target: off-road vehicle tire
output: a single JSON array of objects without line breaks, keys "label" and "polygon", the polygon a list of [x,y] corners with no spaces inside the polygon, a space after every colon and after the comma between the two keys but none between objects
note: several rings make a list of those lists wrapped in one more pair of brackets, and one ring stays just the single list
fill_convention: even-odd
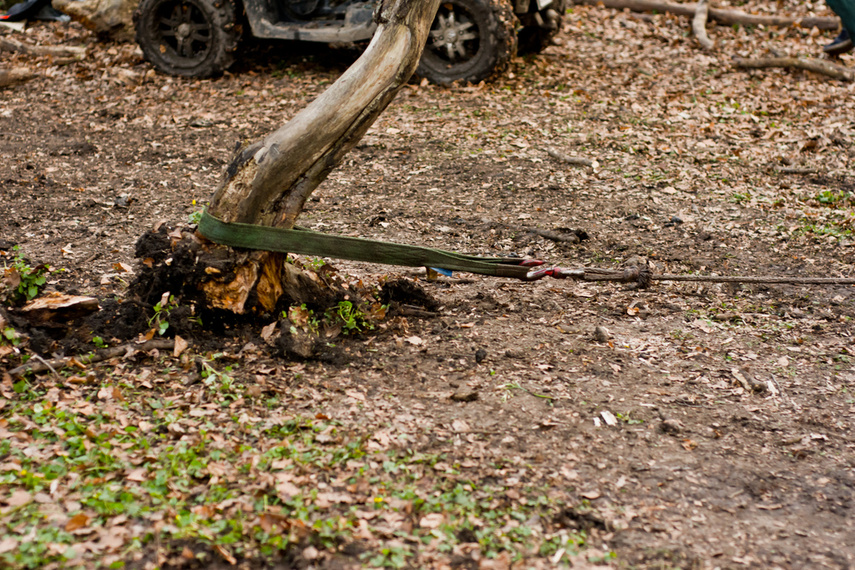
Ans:
[{"label": "off-road vehicle tire", "polygon": [[242,27],[238,23],[235,2],[231,0],[141,0],[134,16],[136,39],[146,58],[160,71],[168,74],[189,77],[207,77],[219,75],[231,65],[240,39]]},{"label": "off-road vehicle tire", "polygon": [[524,14],[518,15],[522,26],[518,33],[518,51],[521,55],[539,53],[552,44],[553,40],[558,34],[562,27],[567,6],[567,0],[556,0],[548,7],[557,13],[557,17],[553,28],[545,28],[541,26],[536,22],[534,13]]},{"label": "off-road vehicle tire", "polygon": [[431,31],[417,70],[417,74],[439,84],[449,84],[455,81],[476,83],[503,73],[516,53],[517,45],[516,28],[517,20],[508,0],[449,0],[440,5],[437,15],[431,26]]}]

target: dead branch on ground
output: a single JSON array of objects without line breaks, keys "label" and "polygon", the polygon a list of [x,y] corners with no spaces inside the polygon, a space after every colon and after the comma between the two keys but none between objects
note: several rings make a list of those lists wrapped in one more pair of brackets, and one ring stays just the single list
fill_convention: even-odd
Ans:
[{"label": "dead branch on ground", "polygon": [[[738,24],[745,25],[759,25],[781,27],[795,26],[809,29],[815,27],[821,30],[836,31],[839,27],[839,19],[830,17],[816,17],[796,18],[784,16],[761,16],[740,11],[709,8],[709,17],[721,24],[728,25]],[[597,5],[601,4],[606,7],[620,10],[627,9],[636,12],[665,12],[685,16],[694,17],[697,10],[697,3],[676,3],[663,0],[576,0],[580,4]]]},{"label": "dead branch on ground", "polygon": [[552,241],[564,243],[577,244],[581,241],[579,237],[576,233],[564,233],[536,228],[524,228],[520,230],[526,233],[530,233]]},{"label": "dead branch on ground", "polygon": [[585,157],[571,156],[550,148],[545,149],[545,151],[548,155],[556,159],[571,165],[578,166],[582,166],[590,168],[594,168],[594,161]]},{"label": "dead branch on ground", "polygon": [[738,58],[734,60],[734,65],[739,68],[748,69],[781,68],[790,68],[810,71],[836,79],[851,82],[855,81],[855,70],[827,61],[816,59],[803,59],[788,57],[776,57],[772,58],[746,59]]},{"label": "dead branch on ground", "polygon": [[699,0],[695,13],[692,20],[692,29],[699,43],[705,50],[709,50],[714,47],[714,43],[708,36],[706,30],[706,24],[708,19],[709,9],[708,0]]},{"label": "dead branch on ground", "polygon": [[9,68],[0,68],[0,87],[8,86],[16,82],[29,80],[35,76],[35,73],[29,69],[24,67],[13,67]]},{"label": "dead branch on ground", "polygon": [[32,55],[46,55],[56,57],[72,57],[78,59],[82,59],[86,53],[86,47],[64,46],[40,46],[23,43],[13,39],[0,37],[0,51],[5,51],[14,52]]},{"label": "dead branch on ground", "polygon": [[41,362],[30,362],[9,371],[12,376],[20,376],[28,372],[36,373],[60,370],[71,365],[82,367],[86,365],[118,357],[131,355],[140,351],[145,352],[156,349],[161,350],[173,350],[176,341],[169,339],[151,339],[140,344],[130,343],[119,346],[100,349],[86,355],[75,357],[65,357],[48,360],[37,359]]}]

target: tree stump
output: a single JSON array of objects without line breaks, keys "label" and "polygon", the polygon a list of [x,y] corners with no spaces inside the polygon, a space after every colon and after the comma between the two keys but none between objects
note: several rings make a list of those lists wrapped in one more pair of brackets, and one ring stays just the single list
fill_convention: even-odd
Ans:
[{"label": "tree stump", "polygon": [[[357,143],[408,80],[416,69],[440,0],[382,0],[375,13],[378,28],[369,46],[358,60],[321,95],[275,132],[239,150],[229,165],[208,207],[208,213],[224,221],[292,228],[308,197]],[[198,310],[224,311],[238,315],[271,313],[291,304],[311,301],[319,305],[345,295],[328,272],[312,272],[288,263],[285,255],[271,252],[238,250],[213,244],[200,235],[161,229],[143,236],[137,246],[137,256],[143,260],[145,267],[133,288],[136,294],[152,305],[165,291],[184,296]],[[173,253],[163,253],[164,246]]]}]

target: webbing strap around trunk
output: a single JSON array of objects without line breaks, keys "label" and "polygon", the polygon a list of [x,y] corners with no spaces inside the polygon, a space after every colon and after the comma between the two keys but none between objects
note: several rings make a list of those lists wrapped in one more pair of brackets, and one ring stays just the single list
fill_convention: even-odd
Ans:
[{"label": "webbing strap around trunk", "polygon": [[415,267],[422,266],[504,277],[526,279],[531,268],[520,265],[522,258],[491,258],[466,255],[437,249],[343,236],[331,235],[303,229],[289,229],[251,224],[225,222],[204,211],[197,230],[205,237],[213,242],[233,247],[305,255],[311,255],[374,263]]}]

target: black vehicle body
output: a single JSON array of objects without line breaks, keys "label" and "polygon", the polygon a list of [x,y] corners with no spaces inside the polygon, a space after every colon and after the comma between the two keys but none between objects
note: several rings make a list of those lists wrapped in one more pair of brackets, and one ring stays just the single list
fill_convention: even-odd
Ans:
[{"label": "black vehicle body", "polygon": [[[360,0],[141,0],[135,15],[136,37],[146,57],[161,71],[175,75],[205,77],[221,73],[232,64],[242,35],[247,33],[260,38],[340,44],[366,42],[372,37],[377,27],[373,17],[376,2]],[[437,83],[476,82],[503,72],[518,49],[522,52],[537,52],[548,46],[560,27],[567,0],[450,0],[441,4],[434,23],[417,73]]]}]

